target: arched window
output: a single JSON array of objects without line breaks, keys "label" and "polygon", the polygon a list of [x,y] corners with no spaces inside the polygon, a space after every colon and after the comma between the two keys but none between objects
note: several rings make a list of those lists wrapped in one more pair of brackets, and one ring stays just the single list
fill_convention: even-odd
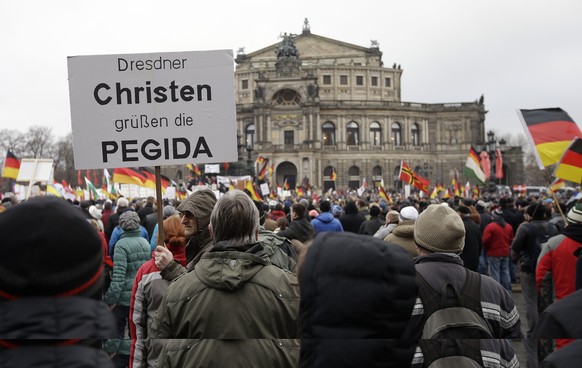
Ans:
[{"label": "arched window", "polygon": [[373,146],[379,146],[382,144],[381,133],[381,127],[379,123],[377,122],[372,122],[370,125],[370,144]]},{"label": "arched window", "polygon": [[350,189],[356,189],[360,187],[360,171],[358,167],[357,166],[353,166],[349,168],[348,173],[348,185]]},{"label": "arched window", "polygon": [[417,123],[413,123],[411,127],[411,136],[412,142],[411,142],[413,146],[418,146],[421,144],[420,137],[420,128],[418,124]]},{"label": "arched window", "polygon": [[301,103],[301,98],[297,92],[291,89],[282,89],[275,93],[273,97],[273,101],[276,105],[285,106],[293,106],[297,105]]},{"label": "arched window", "polygon": [[329,122],[324,123],[322,127],[323,145],[327,146],[334,145],[336,144],[335,139],[335,125],[331,122],[327,121]]},{"label": "arched window", "polygon": [[382,177],[383,171],[381,166],[374,166],[372,170],[372,178],[374,185],[374,187],[378,187],[380,186],[382,181],[383,181],[383,175]]},{"label": "arched window", "polygon": [[245,130],[246,142],[246,147],[252,149],[254,145],[255,125],[252,123],[248,125]]},{"label": "arched window", "polygon": [[359,127],[357,123],[352,121],[348,124],[346,129],[347,133],[347,145],[359,145]]},{"label": "arched window", "polygon": [[402,145],[402,135],[401,128],[400,124],[395,122],[396,123],[392,123],[391,128],[391,136],[392,144],[396,146],[398,146]]}]

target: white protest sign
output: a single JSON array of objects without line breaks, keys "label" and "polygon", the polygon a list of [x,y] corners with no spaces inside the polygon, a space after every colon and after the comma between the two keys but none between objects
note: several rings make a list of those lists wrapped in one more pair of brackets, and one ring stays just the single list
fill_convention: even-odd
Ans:
[{"label": "white protest sign", "polygon": [[112,55],[76,56],[68,58],[69,85],[75,165],[75,169],[118,168],[125,167],[229,162],[237,160],[237,147],[234,90],[234,63],[231,49],[213,51]]},{"label": "white protest sign", "polygon": [[205,167],[204,173],[207,174],[216,173],[220,173],[220,165],[216,164],[206,164]]},{"label": "white protest sign", "polygon": [[261,183],[260,185],[261,191],[263,196],[266,196],[270,194],[270,190],[268,184],[269,183]]}]

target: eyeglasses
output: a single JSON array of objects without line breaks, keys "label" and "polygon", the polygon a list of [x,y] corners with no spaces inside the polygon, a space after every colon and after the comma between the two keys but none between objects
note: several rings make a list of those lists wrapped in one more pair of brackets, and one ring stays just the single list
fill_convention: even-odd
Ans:
[{"label": "eyeglasses", "polygon": [[191,220],[195,219],[195,217],[192,213],[188,212],[180,212],[179,214],[179,218],[181,219],[185,217],[189,220]]}]

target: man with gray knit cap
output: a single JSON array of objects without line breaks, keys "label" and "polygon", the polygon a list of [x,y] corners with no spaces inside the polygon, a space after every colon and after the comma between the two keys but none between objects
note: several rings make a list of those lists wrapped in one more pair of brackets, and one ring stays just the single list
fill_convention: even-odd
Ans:
[{"label": "man with gray knit cap", "polygon": [[[469,273],[479,276],[479,301],[482,317],[488,325],[490,333],[494,339],[510,339],[522,337],[519,314],[511,297],[501,285],[491,278],[465,268],[459,255],[463,250],[465,239],[465,229],[462,219],[455,211],[445,204],[430,204],[418,217],[414,226],[414,238],[419,256],[415,261],[415,266],[417,274],[417,283],[422,277],[433,290],[440,293],[448,283],[458,291],[462,291]],[[403,339],[419,339],[423,331],[423,327],[427,318],[424,313],[423,300],[419,297],[416,301],[409,324]],[[500,358],[508,362],[516,358],[513,352],[504,356],[507,350],[495,351],[495,354],[501,354]],[[454,338],[464,338],[460,336]]]},{"label": "man with gray knit cap", "polygon": [[208,226],[210,222],[210,216],[217,200],[215,194],[210,190],[204,189],[195,192],[177,206],[177,208],[187,241],[186,248],[186,255],[187,267],[185,268],[173,259],[172,253],[166,248],[162,246],[157,246],[155,250],[155,264],[161,272],[161,276],[166,280],[171,281],[182,274],[193,268],[203,254],[209,250],[212,246],[212,238]]}]

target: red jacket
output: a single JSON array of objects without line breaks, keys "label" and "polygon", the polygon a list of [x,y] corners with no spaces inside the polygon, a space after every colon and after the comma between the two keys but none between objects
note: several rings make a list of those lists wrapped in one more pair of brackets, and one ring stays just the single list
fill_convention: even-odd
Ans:
[{"label": "red jacket", "polygon": [[559,300],[575,291],[576,262],[578,258],[572,253],[582,246],[582,244],[570,238],[560,234],[549,239],[545,246],[542,247],[536,270],[536,285],[541,292],[542,282],[546,279],[553,279],[553,284],[556,300]]},{"label": "red jacket", "polygon": [[484,248],[487,256],[494,257],[506,257],[510,256],[510,246],[514,236],[513,229],[509,223],[505,223],[504,227],[494,221],[485,226],[482,239]]}]

